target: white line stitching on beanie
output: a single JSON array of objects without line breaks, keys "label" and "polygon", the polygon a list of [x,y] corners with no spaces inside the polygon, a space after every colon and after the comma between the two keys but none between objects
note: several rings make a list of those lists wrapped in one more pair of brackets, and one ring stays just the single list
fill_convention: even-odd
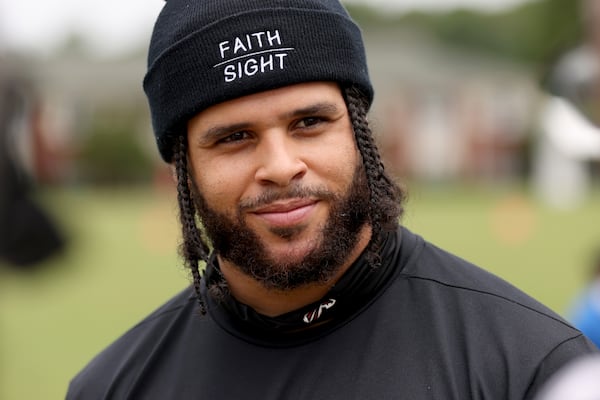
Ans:
[{"label": "white line stitching on beanie", "polygon": [[214,65],[213,64],[213,68],[216,68],[222,65],[228,64],[235,61],[253,56],[270,52],[282,51],[295,50],[295,48],[288,47],[286,48],[277,48],[260,51],[252,53],[250,53],[227,60]]}]

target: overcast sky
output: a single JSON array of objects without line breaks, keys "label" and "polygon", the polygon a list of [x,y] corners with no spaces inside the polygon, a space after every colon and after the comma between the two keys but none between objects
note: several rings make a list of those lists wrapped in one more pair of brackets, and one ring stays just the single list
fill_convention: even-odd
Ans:
[{"label": "overcast sky", "polygon": [[[123,51],[147,41],[153,22],[165,1],[162,0],[0,0],[0,48],[14,48],[24,51],[36,51],[47,52],[54,48],[73,32],[77,32],[97,50],[103,53],[113,53]],[[462,6],[493,10],[514,5],[529,0],[347,0],[354,3],[367,2],[373,5],[395,8],[399,10],[416,9],[445,9]]]}]

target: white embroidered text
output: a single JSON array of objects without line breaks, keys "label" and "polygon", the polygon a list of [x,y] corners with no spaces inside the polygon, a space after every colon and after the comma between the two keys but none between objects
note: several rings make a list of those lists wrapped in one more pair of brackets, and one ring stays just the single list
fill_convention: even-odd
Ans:
[{"label": "white embroidered text", "polygon": [[237,37],[219,43],[218,48],[219,54],[222,61],[214,65],[214,68],[223,66],[223,74],[225,82],[232,82],[241,78],[276,70],[283,70],[285,67],[285,62],[289,52],[295,49],[292,47],[285,47],[279,30],[272,31],[264,31],[252,33]]}]

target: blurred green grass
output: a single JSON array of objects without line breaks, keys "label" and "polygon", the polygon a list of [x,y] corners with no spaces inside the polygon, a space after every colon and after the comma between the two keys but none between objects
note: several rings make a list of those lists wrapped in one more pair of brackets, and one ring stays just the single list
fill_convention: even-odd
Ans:
[{"label": "blurred green grass", "polygon": [[[117,190],[75,189],[43,193],[42,199],[64,227],[69,236],[69,247],[65,253],[45,263],[33,274],[19,274],[0,267],[0,399],[63,399],[69,379],[100,350],[155,308],[186,285],[188,280],[175,251],[179,240],[175,196],[172,191],[134,188]],[[546,208],[532,199],[526,191],[518,187],[416,187],[411,187],[403,223],[430,241],[499,275],[564,315],[577,291],[584,285],[591,251],[600,245],[600,192],[594,192],[585,204],[573,211],[559,211]]]}]

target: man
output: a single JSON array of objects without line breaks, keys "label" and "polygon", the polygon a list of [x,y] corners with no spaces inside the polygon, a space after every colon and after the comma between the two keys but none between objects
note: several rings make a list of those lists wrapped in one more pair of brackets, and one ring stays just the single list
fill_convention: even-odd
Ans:
[{"label": "man", "polygon": [[[552,312],[503,281],[436,247],[398,225],[404,192],[386,175],[365,117],[373,96],[360,31],[337,0],[168,0],[157,21],[150,46],[148,71],[144,81],[160,153],[176,170],[185,262],[192,272],[194,288],[180,293],[101,353],[71,383],[67,399],[486,399],[530,399],[548,377],[567,361],[593,351],[593,346],[577,331]],[[207,263],[202,273],[199,262]]]}]

